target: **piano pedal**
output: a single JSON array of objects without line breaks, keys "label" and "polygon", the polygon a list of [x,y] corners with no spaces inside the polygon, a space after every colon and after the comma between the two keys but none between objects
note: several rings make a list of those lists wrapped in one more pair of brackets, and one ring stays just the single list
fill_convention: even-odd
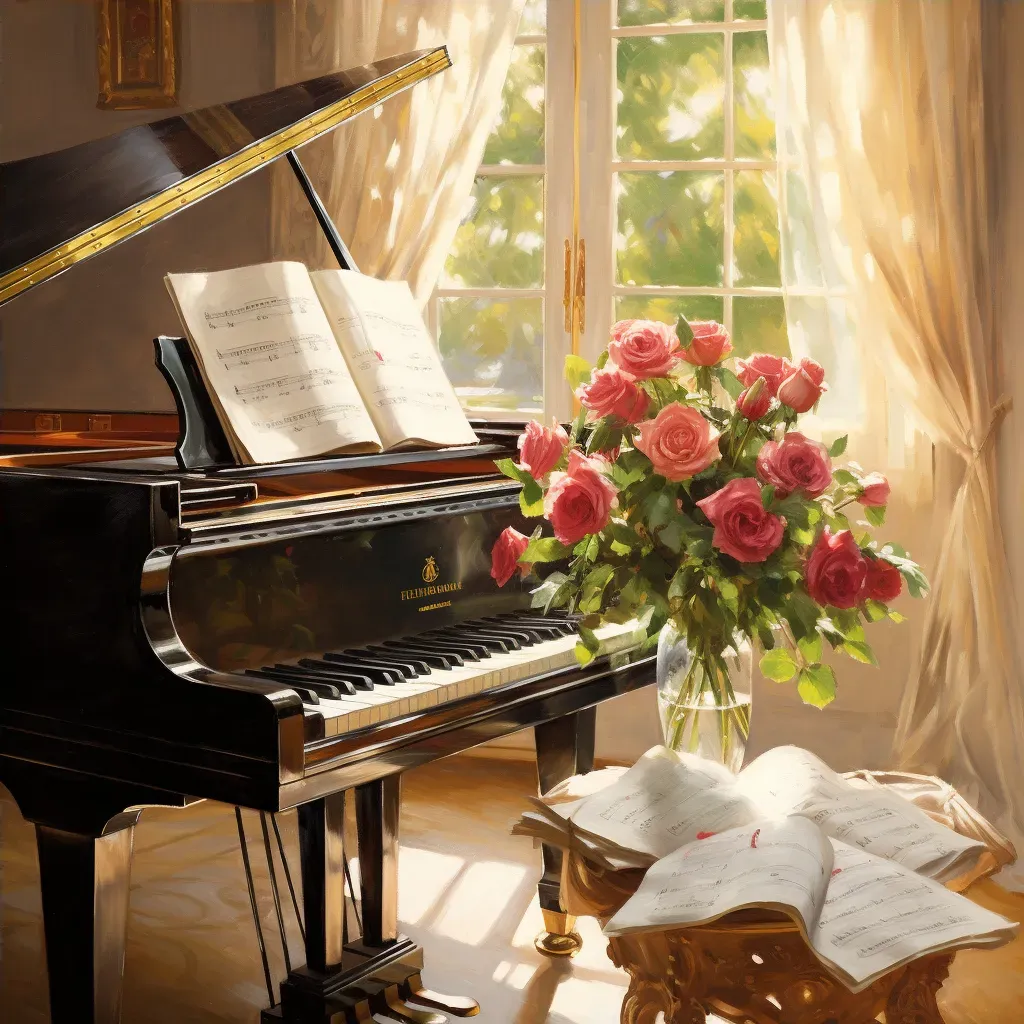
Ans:
[{"label": "piano pedal", "polygon": [[408,999],[415,1003],[437,1009],[457,1017],[467,1017],[476,1016],[480,1011],[479,1005],[473,998],[445,995],[423,987],[420,974],[416,973],[409,978],[403,987],[408,993]]}]

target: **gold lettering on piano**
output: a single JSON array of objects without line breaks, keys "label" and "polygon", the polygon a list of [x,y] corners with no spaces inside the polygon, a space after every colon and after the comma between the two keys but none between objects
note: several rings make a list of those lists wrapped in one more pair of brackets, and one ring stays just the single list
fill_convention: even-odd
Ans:
[{"label": "gold lettering on piano", "polygon": [[463,586],[462,581],[456,581],[458,582],[446,583],[400,591],[401,601],[417,600],[423,598],[462,590]]},{"label": "gold lettering on piano", "polygon": [[436,561],[434,556],[427,556],[421,575],[425,583],[432,584],[437,580],[440,574]]},{"label": "gold lettering on piano", "polygon": [[[463,589],[463,581],[445,582],[440,582],[441,572],[436,556],[431,555],[426,557],[420,575],[426,586],[418,587],[400,591],[400,601],[414,601],[457,592]],[[451,601],[440,601],[428,603],[417,610],[426,611],[450,606]]]}]

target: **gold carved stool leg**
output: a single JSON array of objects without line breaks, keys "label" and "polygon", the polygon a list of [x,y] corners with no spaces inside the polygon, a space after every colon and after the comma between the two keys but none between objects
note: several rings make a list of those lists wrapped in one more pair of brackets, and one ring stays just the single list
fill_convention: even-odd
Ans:
[{"label": "gold carved stool leg", "polygon": [[954,955],[939,954],[910,963],[890,993],[886,1006],[886,1024],[943,1024],[943,1019],[937,1005],[936,996],[948,974]]},{"label": "gold carved stool leg", "polygon": [[552,957],[574,957],[582,947],[582,937],[575,931],[576,917],[563,913],[544,909],[542,912],[545,930],[535,938],[535,948],[542,954]]}]

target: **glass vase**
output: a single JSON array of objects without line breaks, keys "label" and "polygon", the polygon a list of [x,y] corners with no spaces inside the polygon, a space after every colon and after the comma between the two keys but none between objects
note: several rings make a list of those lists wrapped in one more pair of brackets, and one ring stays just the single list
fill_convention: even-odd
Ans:
[{"label": "glass vase", "polygon": [[666,746],[676,751],[692,753],[716,761],[736,773],[742,766],[750,727],[753,651],[745,638],[737,638],[734,646],[719,653],[706,649],[692,650],[671,621],[663,627],[659,639],[657,662],[657,680],[659,711]]}]

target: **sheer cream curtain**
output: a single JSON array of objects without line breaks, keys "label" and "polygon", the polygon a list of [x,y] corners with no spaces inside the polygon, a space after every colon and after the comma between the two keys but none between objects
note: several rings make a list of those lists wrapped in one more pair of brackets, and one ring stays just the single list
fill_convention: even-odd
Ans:
[{"label": "sheer cream curtain", "polygon": [[[434,288],[462,214],[498,108],[524,0],[286,0],[281,0],[276,13],[276,76],[278,84],[287,84],[400,53],[447,44],[454,66],[304,148],[300,155],[360,270],[376,277],[407,280],[422,304]],[[275,170],[273,240],[275,256],[301,260],[311,266],[333,265],[312,216],[286,165]]]},{"label": "sheer cream curtain", "polygon": [[[990,129],[995,97],[990,91],[999,5],[980,0],[900,0],[770,0],[770,40],[783,174],[792,173],[780,203],[784,247],[806,259],[812,271],[841,280],[850,291],[857,347],[865,354],[869,379],[886,381],[934,441],[939,459],[955,464],[952,486],[936,492],[932,513],[942,539],[933,572],[933,591],[924,607],[920,655],[903,694],[895,746],[897,765],[943,776],[1024,848],[1024,706],[1013,630],[1016,619],[999,514],[996,446],[1008,403],[1001,390],[1001,356],[995,275],[997,134]],[[867,421],[876,430],[884,424],[868,405]],[[865,388],[866,393],[884,394],[882,385]]]}]

